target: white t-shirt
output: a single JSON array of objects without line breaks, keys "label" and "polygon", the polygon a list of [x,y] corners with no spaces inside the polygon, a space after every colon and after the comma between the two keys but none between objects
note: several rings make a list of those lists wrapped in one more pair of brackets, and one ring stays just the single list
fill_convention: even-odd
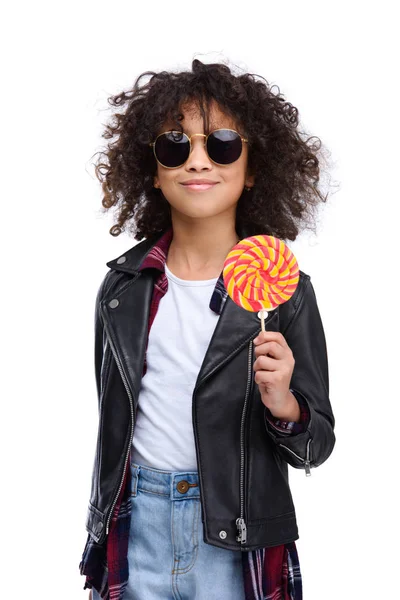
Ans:
[{"label": "white t-shirt", "polygon": [[192,395],[201,365],[219,317],[209,306],[212,294],[218,278],[200,281],[183,280],[175,276],[165,264],[165,269],[168,280],[168,290],[161,300],[150,330],[147,352],[147,371],[142,379],[138,402],[137,418],[132,444],[132,461],[150,467],[173,471],[198,470],[192,420]]}]

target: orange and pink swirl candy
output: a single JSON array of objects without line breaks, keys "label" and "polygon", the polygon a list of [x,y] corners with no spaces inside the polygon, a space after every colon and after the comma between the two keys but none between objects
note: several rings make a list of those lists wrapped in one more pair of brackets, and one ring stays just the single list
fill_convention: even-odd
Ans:
[{"label": "orange and pink swirl candy", "polygon": [[295,291],[299,280],[299,269],[297,261],[293,253],[283,241],[270,235],[256,235],[244,239],[237,243],[227,256],[224,263],[223,272],[224,284],[231,299],[238,305],[249,311],[255,312],[262,311],[262,317],[264,317],[264,311],[272,310],[277,306],[289,300]]}]

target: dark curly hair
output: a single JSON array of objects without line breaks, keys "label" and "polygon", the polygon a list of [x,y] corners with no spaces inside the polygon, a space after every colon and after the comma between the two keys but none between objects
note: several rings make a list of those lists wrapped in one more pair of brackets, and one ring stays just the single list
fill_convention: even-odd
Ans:
[{"label": "dark curly hair", "polygon": [[[321,152],[321,139],[314,137],[303,139],[298,128],[299,120],[298,109],[284,99],[280,91],[276,94],[263,77],[248,73],[235,75],[227,65],[222,63],[205,64],[194,58],[190,70],[178,72],[144,72],[136,80],[131,90],[109,97],[107,103],[117,108],[101,136],[113,140],[107,144],[95,166],[95,173],[101,183],[104,196],[102,200],[103,212],[115,206],[116,222],[108,232],[116,237],[130,224],[129,229],[137,240],[157,235],[172,225],[170,207],[161,190],[153,187],[157,164],[150,144],[167,119],[176,123],[175,129],[182,131],[182,107],[189,101],[198,106],[204,121],[204,130],[208,133],[208,118],[210,103],[216,101],[226,115],[233,117],[248,141],[248,170],[255,175],[255,184],[251,191],[244,191],[238,201],[236,212],[236,230],[241,238],[259,234],[267,234],[288,240],[295,240],[302,227],[315,231],[315,210],[318,204],[327,200],[319,188],[321,159],[325,159],[326,152]],[[149,80],[144,83],[142,79],[149,76]]]}]

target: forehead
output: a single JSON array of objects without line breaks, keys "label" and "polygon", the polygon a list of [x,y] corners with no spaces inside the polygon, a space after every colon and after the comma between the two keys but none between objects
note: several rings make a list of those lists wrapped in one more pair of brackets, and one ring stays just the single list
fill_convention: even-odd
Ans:
[{"label": "forehead", "polygon": [[[199,107],[194,103],[192,102],[181,105],[180,111],[183,115],[183,119],[180,120],[184,131],[188,134],[204,130],[205,126]],[[210,104],[208,112],[209,124],[210,130],[221,128],[237,128],[237,124],[236,120],[226,113],[223,108],[213,101]],[[171,128],[174,126],[174,122],[170,119],[165,122],[165,126]],[[208,110],[206,106],[204,110]]]}]

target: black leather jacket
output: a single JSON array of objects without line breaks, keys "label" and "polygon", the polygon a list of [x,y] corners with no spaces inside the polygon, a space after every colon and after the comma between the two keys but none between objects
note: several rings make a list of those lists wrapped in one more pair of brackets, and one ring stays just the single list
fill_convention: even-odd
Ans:
[{"label": "black leather jacket", "polygon": [[[277,435],[266,419],[266,410],[254,379],[253,363],[255,359],[252,341],[260,331],[260,320],[257,314],[238,307],[228,296],[201,366],[192,397],[192,416],[200,484],[204,542],[227,549],[249,550],[278,545],[298,539],[296,516],[288,481],[288,464],[306,471],[321,464],[329,457],[335,444],[334,421],[329,396],[327,353],[324,333],[313,288],[308,275],[300,271],[299,285],[290,300],[270,312],[265,324],[267,330],[281,331],[294,354],[295,364],[291,385],[297,396],[307,404],[311,415],[305,432],[290,436]],[[110,268],[102,281],[96,298],[95,317],[95,369],[99,406],[99,426],[86,528],[96,542],[102,543],[107,535],[110,518],[122,485],[123,474],[129,457],[147,342],[149,312],[156,269],[137,270],[143,258],[155,243],[154,239],[141,242],[119,257],[106,263]]]}]

